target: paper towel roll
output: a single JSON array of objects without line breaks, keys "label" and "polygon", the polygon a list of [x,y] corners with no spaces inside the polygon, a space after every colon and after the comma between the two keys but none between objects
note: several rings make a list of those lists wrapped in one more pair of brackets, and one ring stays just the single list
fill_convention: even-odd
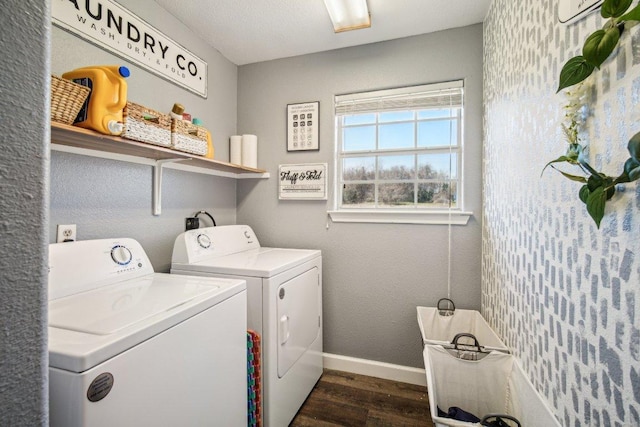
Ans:
[{"label": "paper towel roll", "polygon": [[242,159],[241,155],[242,149],[242,136],[238,135],[230,136],[230,163],[240,165],[242,164]]},{"label": "paper towel roll", "polygon": [[242,165],[248,167],[257,168],[257,136],[255,135],[246,134],[242,136],[242,152],[241,150]]}]

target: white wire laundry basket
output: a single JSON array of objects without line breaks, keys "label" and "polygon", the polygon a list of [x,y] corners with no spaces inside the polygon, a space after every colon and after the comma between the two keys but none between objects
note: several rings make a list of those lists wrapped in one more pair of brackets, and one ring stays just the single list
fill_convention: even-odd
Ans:
[{"label": "white wire laundry basket", "polygon": [[447,298],[441,298],[435,307],[417,307],[417,317],[423,342],[423,346],[429,344],[446,346],[451,343],[454,337],[462,332],[474,335],[486,350],[496,350],[507,353],[510,351],[488,324],[479,312],[474,310],[456,309],[453,301]]},{"label": "white wire laundry basket", "polygon": [[[460,346],[456,345],[453,349],[437,345],[426,345],[423,350],[425,362],[430,409],[433,421],[437,427],[462,427],[486,425],[497,415],[508,422],[504,425],[527,427],[561,427],[558,422],[528,379],[513,355],[497,351],[483,351],[478,344],[475,350],[469,346]],[[446,413],[452,407],[461,408],[475,415],[483,421],[477,422],[461,421],[439,415],[438,408]]]}]

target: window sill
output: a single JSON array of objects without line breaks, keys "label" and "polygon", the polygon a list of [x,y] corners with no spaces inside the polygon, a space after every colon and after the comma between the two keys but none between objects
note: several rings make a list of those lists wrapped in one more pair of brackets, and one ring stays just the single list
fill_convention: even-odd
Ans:
[{"label": "window sill", "polygon": [[437,224],[466,225],[474,212],[448,211],[387,211],[365,210],[341,210],[339,211],[327,211],[333,222],[375,223],[421,224]]}]

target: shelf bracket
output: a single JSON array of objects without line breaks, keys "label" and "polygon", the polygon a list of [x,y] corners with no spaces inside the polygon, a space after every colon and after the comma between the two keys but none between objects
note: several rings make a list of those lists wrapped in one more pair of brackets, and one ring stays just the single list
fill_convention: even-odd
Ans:
[{"label": "shelf bracket", "polygon": [[153,166],[153,194],[152,201],[153,215],[158,217],[161,213],[161,194],[163,166],[166,163],[173,163],[175,162],[191,160],[191,158],[176,158],[172,159],[168,159],[156,160]]}]

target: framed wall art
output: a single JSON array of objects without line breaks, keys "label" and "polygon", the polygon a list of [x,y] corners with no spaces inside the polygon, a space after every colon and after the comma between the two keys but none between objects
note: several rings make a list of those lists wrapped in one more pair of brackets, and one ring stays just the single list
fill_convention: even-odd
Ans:
[{"label": "framed wall art", "polygon": [[288,164],[279,166],[279,200],[327,200],[327,163],[309,163],[307,164]]},{"label": "framed wall art", "polygon": [[319,101],[287,105],[287,151],[315,151],[319,150]]},{"label": "framed wall art", "polygon": [[207,86],[208,78],[207,63],[188,49],[172,39],[132,12],[113,0],[99,0],[90,9],[90,1],[82,2],[83,7],[79,7],[77,1],[64,1],[56,0],[51,2],[51,15],[53,24],[127,61],[131,61],[142,68],[202,97],[207,98]]}]

